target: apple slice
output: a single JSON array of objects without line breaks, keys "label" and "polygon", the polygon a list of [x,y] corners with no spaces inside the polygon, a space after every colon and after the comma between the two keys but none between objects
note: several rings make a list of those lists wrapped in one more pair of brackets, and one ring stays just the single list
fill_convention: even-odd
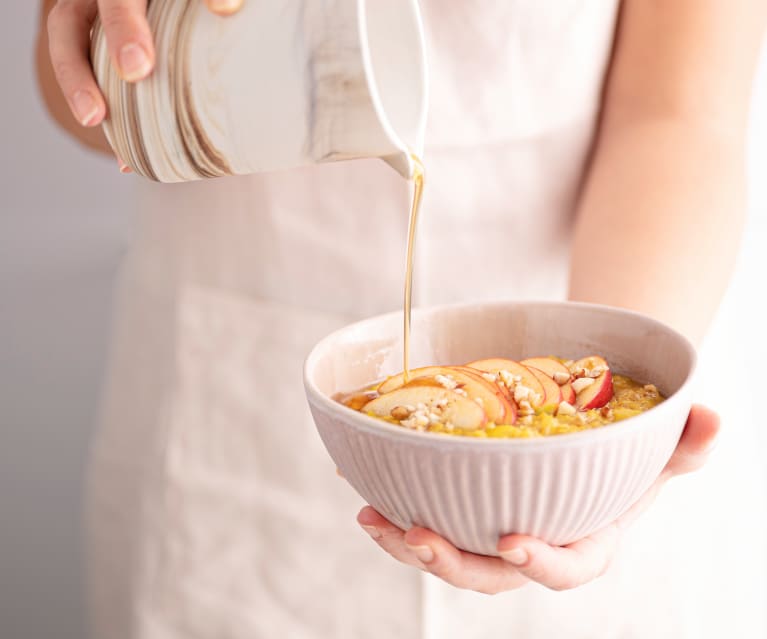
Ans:
[{"label": "apple slice", "polygon": [[599,356],[589,356],[576,361],[572,366],[571,370],[575,371],[576,373],[582,370],[586,370],[587,374],[595,369],[600,369],[609,370],[609,366],[605,359]]},{"label": "apple slice", "polygon": [[594,379],[592,384],[589,385],[576,394],[576,406],[581,410],[585,410],[604,407],[613,396],[613,391],[612,374],[608,367],[599,377]]},{"label": "apple slice", "polygon": [[433,375],[416,377],[402,387],[405,388],[419,386],[438,386],[452,390],[449,386],[444,385],[445,380],[436,376],[449,376],[458,386],[458,394],[465,393],[471,399],[479,402],[486,412],[488,420],[497,424],[512,423],[507,421],[507,414],[513,411],[499,387],[495,384],[484,379],[475,371],[458,367],[443,367]]},{"label": "apple slice", "polygon": [[575,405],[576,398],[576,394],[571,384],[568,383],[561,386],[560,390],[562,394],[562,400],[572,405]]},{"label": "apple slice", "polygon": [[541,383],[531,370],[519,363],[513,360],[498,358],[478,360],[465,365],[478,370],[497,374],[501,371],[506,371],[512,375],[521,377],[521,385],[531,389],[538,397],[538,402],[530,402],[534,406],[539,406],[543,404],[545,397],[545,391]]},{"label": "apple slice", "polygon": [[543,405],[558,405],[562,400],[562,394],[559,385],[550,377],[542,371],[533,367],[527,367],[541,384],[544,390],[545,394]]},{"label": "apple slice", "polygon": [[[403,372],[386,378],[376,389],[380,394],[384,394],[401,387],[405,384],[405,373]],[[431,376],[439,374],[444,374],[445,367],[439,366],[428,366],[409,370],[411,380],[418,377]]]},{"label": "apple slice", "polygon": [[557,377],[561,378],[565,375],[569,378],[571,375],[569,370],[561,363],[555,359],[550,357],[535,357],[521,360],[521,364],[526,366],[535,368],[541,371],[551,378],[557,381]]},{"label": "apple slice", "polygon": [[[487,422],[487,417],[483,408],[473,400],[441,387],[421,385],[396,389],[381,396],[364,405],[363,412],[380,417],[392,418],[392,410],[398,407],[416,407],[420,404],[424,404],[430,412],[438,412],[443,422],[449,422],[454,426],[461,429],[472,430],[484,427]],[[440,403],[444,404],[441,409],[437,408]]]}]

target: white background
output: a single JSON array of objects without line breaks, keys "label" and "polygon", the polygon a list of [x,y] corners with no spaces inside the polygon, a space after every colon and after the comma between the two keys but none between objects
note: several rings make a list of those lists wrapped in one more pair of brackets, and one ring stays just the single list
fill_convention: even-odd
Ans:
[{"label": "white background", "polygon": [[[90,434],[95,423],[101,379],[105,361],[112,282],[129,234],[130,181],[138,178],[120,176],[115,164],[78,148],[48,120],[36,93],[33,51],[37,2],[4,2],[0,8],[0,39],[4,52],[0,66],[2,82],[0,178],[0,635],[5,639],[79,639],[85,636],[84,602],[82,593],[81,502],[82,475]],[[727,313],[728,330],[744,332],[754,348],[749,352],[751,371],[730,371],[744,377],[744,397],[763,398],[766,359],[764,298],[767,293],[767,219],[765,215],[767,154],[767,68],[758,86],[752,140],[752,184],[754,202],[738,273],[731,289],[731,313]]]}]

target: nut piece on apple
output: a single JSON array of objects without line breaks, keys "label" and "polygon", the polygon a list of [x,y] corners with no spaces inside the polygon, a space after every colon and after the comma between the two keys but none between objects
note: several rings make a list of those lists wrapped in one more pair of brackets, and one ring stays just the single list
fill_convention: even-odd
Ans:
[{"label": "nut piece on apple", "polygon": [[570,370],[577,376],[581,371],[585,371],[587,377],[595,378],[605,370],[609,370],[609,366],[603,358],[599,356],[589,356],[576,361],[572,365]]},{"label": "nut piece on apple", "polygon": [[562,400],[562,393],[558,384],[550,377],[542,371],[533,367],[528,367],[532,374],[537,378],[544,390],[545,394],[543,405],[550,405],[557,406]]},{"label": "nut piece on apple", "polygon": [[504,371],[514,376],[521,378],[520,384],[525,387],[530,389],[536,396],[536,401],[531,401],[532,405],[537,407],[543,405],[546,395],[545,391],[541,383],[531,370],[516,361],[502,358],[493,358],[473,361],[466,365],[471,368],[490,373],[499,374]]},{"label": "nut piece on apple", "polygon": [[581,410],[586,410],[603,407],[608,403],[613,396],[613,391],[612,374],[608,368],[594,379],[592,383],[581,390],[576,395],[576,406]]},{"label": "nut piece on apple", "polygon": [[[483,408],[474,400],[441,387],[420,385],[400,388],[380,396],[364,406],[363,412],[379,417],[394,418],[404,424],[412,416],[414,420],[413,428],[425,428],[430,422],[429,414],[433,414],[439,417],[439,423],[449,423],[459,429],[472,430],[483,428],[487,422],[487,417]],[[424,405],[425,409],[418,410],[419,405]]]},{"label": "nut piece on apple", "polygon": [[482,378],[478,372],[471,369],[459,367],[442,367],[432,375],[416,377],[406,384],[403,388],[408,388],[416,386],[436,386],[452,390],[460,395],[464,395],[478,403],[485,411],[488,420],[497,424],[513,424],[516,416],[516,411],[497,385]]},{"label": "nut piece on apple", "polygon": [[568,381],[571,376],[570,372],[566,366],[555,359],[551,357],[535,357],[522,360],[519,362],[525,366],[535,368],[541,371],[554,380],[559,384],[559,379],[563,379],[566,377]]}]

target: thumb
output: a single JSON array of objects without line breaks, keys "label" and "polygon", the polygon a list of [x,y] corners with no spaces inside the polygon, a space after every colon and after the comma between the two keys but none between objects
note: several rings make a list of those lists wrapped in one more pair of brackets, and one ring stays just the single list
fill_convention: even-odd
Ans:
[{"label": "thumb", "polygon": [[716,438],[720,429],[720,418],[714,411],[699,405],[692,406],[686,425],[676,449],[665,469],[666,475],[679,475],[695,471],[703,465],[714,446]]}]

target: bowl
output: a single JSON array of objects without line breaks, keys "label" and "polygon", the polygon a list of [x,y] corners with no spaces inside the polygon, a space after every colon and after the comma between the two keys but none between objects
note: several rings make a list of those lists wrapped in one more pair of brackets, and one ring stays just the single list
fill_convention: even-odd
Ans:
[{"label": "bowl", "polygon": [[662,323],[632,311],[598,305],[569,302],[498,302],[414,310],[412,321],[411,366],[459,364],[489,356],[517,359],[539,355],[554,355],[574,359],[595,353],[607,358],[612,370],[646,383],[654,383],[668,399],[641,415],[594,430],[530,439],[484,439],[414,431],[380,421],[333,401],[334,393],[356,389],[402,370],[402,313],[391,313],[352,324],[327,336],[314,347],[305,362],[304,381],[308,402],[321,439],[343,476],[367,503],[402,529],[420,525],[439,533],[459,548],[479,554],[497,556],[497,538],[510,532],[534,535],[553,545],[566,545],[603,527],[628,510],[658,477],[676,447],[691,406],[691,380],[697,357],[688,339]]}]

